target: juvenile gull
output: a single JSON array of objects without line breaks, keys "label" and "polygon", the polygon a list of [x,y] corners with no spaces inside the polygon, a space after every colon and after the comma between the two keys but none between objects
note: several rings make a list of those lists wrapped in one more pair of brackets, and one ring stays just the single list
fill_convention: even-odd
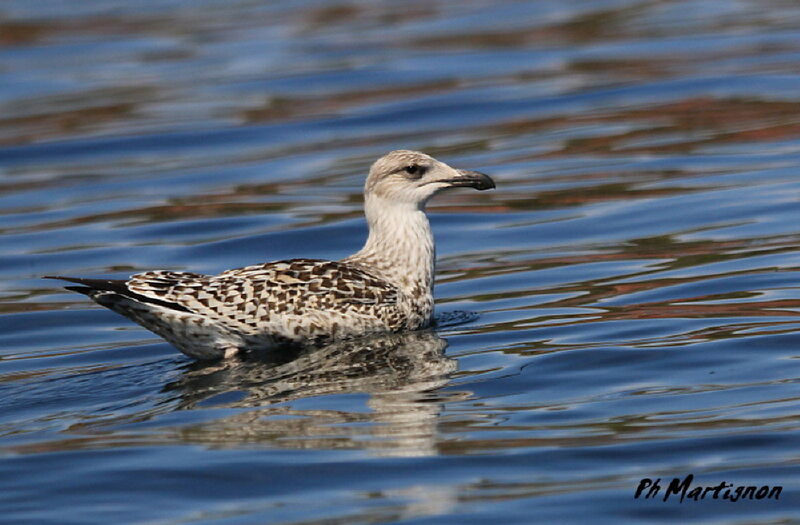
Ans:
[{"label": "juvenile gull", "polygon": [[266,350],[280,346],[318,344],[375,333],[420,329],[430,325],[433,318],[434,240],[424,209],[427,201],[441,190],[456,187],[469,187],[481,190],[495,188],[494,182],[487,175],[473,171],[455,169],[423,153],[398,149],[387,154],[372,165],[364,187],[365,213],[369,227],[368,239],[360,251],[340,261],[296,259],[260,264],[226,271],[218,275],[207,275],[188,272],[150,271],[133,275],[127,281],[47,276],[80,284],[66,288],[86,295],[99,304],[125,316],[165,339],[185,354],[196,359],[211,359],[231,356],[243,349]]}]

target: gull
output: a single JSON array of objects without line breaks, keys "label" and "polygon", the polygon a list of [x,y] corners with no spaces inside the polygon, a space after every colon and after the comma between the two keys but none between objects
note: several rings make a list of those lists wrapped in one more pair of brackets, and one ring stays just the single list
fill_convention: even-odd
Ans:
[{"label": "gull", "polygon": [[493,180],[483,173],[454,168],[421,152],[397,149],[380,158],[371,166],[364,188],[364,209],[369,228],[368,238],[362,249],[350,256],[337,261],[301,258],[260,264],[225,271],[217,275],[164,270],[138,273],[125,280],[92,279],[58,276],[45,276],[79,284],[64,288],[86,295],[97,303],[122,315],[160,336],[188,356],[197,359],[215,359],[231,357],[242,351],[262,351],[289,346],[320,346],[336,341],[385,332],[400,332],[427,328],[433,323],[435,251],[433,235],[425,211],[428,199],[443,190],[465,186],[483,191],[495,187]]}]

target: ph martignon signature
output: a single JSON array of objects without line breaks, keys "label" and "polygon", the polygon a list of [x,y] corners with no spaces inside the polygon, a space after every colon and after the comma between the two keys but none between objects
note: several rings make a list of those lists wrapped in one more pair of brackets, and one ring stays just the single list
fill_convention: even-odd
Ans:
[{"label": "ph martignon signature", "polygon": [[[701,485],[691,486],[695,475],[689,474],[682,480],[678,478],[673,478],[666,488],[663,494],[663,502],[667,501],[672,497],[679,497],[681,503],[686,499],[697,501],[708,499],[720,499],[735,502],[741,500],[757,500],[770,499],[779,500],[783,486],[773,486],[737,485],[723,481],[716,485],[705,486]],[[662,491],[661,479],[641,478],[633,499],[642,498],[647,499],[657,498]]]}]

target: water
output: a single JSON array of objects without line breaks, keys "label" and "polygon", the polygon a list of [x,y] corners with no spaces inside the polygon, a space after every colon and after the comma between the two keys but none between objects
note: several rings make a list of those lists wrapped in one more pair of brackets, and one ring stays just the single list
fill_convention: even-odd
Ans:
[{"label": "water", "polygon": [[[800,5],[780,0],[653,2],[642,0],[499,2],[144,1],[73,2],[5,0],[0,11],[0,509],[8,523],[449,523],[620,522],[779,523],[800,517],[800,419],[798,377],[800,330],[800,76]],[[454,191],[433,201],[430,213],[439,252],[437,309],[447,320],[434,332],[406,334],[247,363],[195,363],[132,323],[38,277],[48,274],[115,276],[156,268],[209,272],[288,257],[342,258],[360,247],[365,235],[359,194],[371,160],[395,148],[421,149],[453,165],[492,173],[499,187],[493,192]],[[675,501],[633,499],[641,478],[682,479],[690,473],[702,485],[782,485],[780,501]]]}]

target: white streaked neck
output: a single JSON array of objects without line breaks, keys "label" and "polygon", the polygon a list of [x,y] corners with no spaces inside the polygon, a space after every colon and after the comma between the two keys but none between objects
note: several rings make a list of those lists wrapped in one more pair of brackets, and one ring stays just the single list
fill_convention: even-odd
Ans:
[{"label": "white streaked neck", "polygon": [[344,260],[355,262],[371,269],[375,275],[384,279],[407,291],[414,290],[432,292],[435,257],[434,242],[429,222],[422,206],[415,203],[396,201],[368,194],[365,199],[365,213],[369,227],[369,236],[363,248],[358,252]]}]

